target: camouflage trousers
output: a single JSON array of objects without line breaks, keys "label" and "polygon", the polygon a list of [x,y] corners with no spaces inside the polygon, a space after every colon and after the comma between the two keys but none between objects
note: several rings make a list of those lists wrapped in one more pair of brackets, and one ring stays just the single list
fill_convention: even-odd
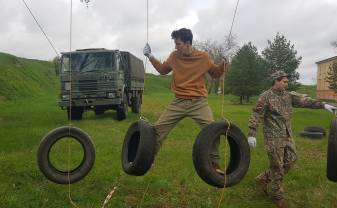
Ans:
[{"label": "camouflage trousers", "polygon": [[297,155],[296,151],[295,144],[292,138],[265,138],[265,148],[269,158],[270,164],[270,168],[257,176],[257,179],[267,182],[270,187],[270,194],[275,200],[283,199],[284,190],[282,186],[282,181],[284,176],[294,165],[297,159]]},{"label": "camouflage trousers", "polygon": [[[157,141],[156,152],[157,154],[163,142],[171,131],[179,121],[186,117],[192,118],[201,128],[213,122],[214,121],[212,113],[207,101],[207,98],[201,97],[200,98],[190,99],[175,98],[166,108],[164,112],[163,112],[158,120],[154,125],[157,135]],[[211,160],[216,163],[219,159],[218,148],[219,142],[215,142],[212,148],[212,152],[210,154]]]}]

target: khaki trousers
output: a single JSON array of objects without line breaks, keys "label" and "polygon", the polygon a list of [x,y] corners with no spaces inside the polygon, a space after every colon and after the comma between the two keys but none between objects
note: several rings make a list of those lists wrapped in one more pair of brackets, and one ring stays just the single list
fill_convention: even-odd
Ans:
[{"label": "khaki trousers", "polygon": [[[163,142],[171,131],[179,121],[186,117],[192,118],[199,126],[201,128],[213,122],[214,121],[212,113],[207,101],[207,98],[202,97],[200,98],[190,99],[176,98],[168,105],[154,126],[157,134],[157,143],[156,152],[157,154]],[[213,149],[210,155],[213,161],[217,162],[219,158],[218,149],[218,142],[213,145]]]}]

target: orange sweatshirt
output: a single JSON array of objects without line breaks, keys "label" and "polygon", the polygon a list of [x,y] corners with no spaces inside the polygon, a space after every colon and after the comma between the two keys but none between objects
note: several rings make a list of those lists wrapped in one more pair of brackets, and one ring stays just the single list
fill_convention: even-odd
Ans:
[{"label": "orange sweatshirt", "polygon": [[204,75],[208,73],[215,78],[219,77],[223,74],[224,70],[224,65],[216,65],[213,61],[209,56],[207,52],[200,51],[193,48],[192,54],[189,56],[182,56],[177,53],[177,51],[173,51],[170,55],[168,59],[162,63],[158,60],[154,58],[150,59],[151,63],[158,72],[163,75],[167,74],[172,71],[171,91],[174,93],[177,98],[184,98],[207,97],[207,91],[204,80]]}]

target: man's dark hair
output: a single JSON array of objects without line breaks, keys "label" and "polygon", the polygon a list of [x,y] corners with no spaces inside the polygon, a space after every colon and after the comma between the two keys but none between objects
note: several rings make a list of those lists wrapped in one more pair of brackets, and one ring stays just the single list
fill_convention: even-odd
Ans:
[{"label": "man's dark hair", "polygon": [[280,77],[275,80],[273,80],[272,85],[273,86],[274,85],[276,80],[279,82],[280,81],[285,77],[289,77],[287,76],[283,76],[281,77]]},{"label": "man's dark hair", "polygon": [[192,31],[190,29],[182,28],[178,30],[174,30],[171,34],[172,39],[178,39],[178,38],[185,43],[188,42],[191,44],[192,44],[193,36]]}]

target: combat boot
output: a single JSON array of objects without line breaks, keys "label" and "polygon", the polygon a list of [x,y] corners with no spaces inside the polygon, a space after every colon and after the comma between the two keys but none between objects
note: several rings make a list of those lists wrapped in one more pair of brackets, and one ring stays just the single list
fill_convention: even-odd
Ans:
[{"label": "combat boot", "polygon": [[256,178],[255,177],[256,181],[257,184],[263,192],[264,194],[268,195],[268,181],[266,179],[257,177]]},{"label": "combat boot", "polygon": [[276,204],[277,208],[288,208],[289,207],[287,201],[284,199],[278,199],[280,200],[276,200]]}]

